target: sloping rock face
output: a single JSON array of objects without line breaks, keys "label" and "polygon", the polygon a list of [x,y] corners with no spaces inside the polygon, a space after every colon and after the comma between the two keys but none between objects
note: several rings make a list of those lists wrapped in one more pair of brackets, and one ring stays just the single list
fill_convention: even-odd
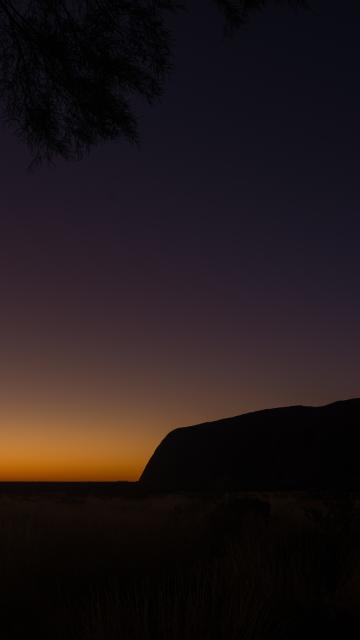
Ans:
[{"label": "sloping rock face", "polygon": [[178,490],[195,491],[230,490],[308,490],[313,489],[360,490],[360,399],[353,399],[319,407],[296,406],[259,411],[217,421],[173,430],[162,441],[147,464],[139,481],[149,489],[171,491]]}]

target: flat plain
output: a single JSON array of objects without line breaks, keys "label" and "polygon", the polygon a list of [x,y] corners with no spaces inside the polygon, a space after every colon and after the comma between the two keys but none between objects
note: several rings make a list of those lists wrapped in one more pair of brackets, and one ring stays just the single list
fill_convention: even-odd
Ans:
[{"label": "flat plain", "polygon": [[335,630],[345,638],[352,638],[359,633],[360,573],[360,501],[355,494],[338,495],[301,493],[265,493],[136,495],[135,489],[96,485],[79,487],[61,484],[45,487],[3,487],[0,500],[1,621],[3,639],[10,640],[32,634],[36,638],[92,640],[194,640],[279,638],[324,637]]}]

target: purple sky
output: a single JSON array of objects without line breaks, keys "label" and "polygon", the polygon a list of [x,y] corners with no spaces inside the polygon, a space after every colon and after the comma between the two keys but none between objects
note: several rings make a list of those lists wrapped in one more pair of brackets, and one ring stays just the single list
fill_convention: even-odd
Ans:
[{"label": "purple sky", "polygon": [[173,427],[277,405],[305,403],[315,404],[360,395],[360,258],[359,115],[360,9],[350,0],[339,15],[338,2],[318,1],[319,12],[266,11],[231,39],[223,39],[221,20],[206,0],[200,0],[194,12],[175,19],[174,68],[161,103],[149,108],[139,104],[142,143],[140,150],[123,143],[99,147],[80,163],[58,163],[55,169],[44,167],[29,175],[27,151],[7,130],[1,131],[0,314],[0,407],[1,479],[124,479],[137,477],[157,442]]}]

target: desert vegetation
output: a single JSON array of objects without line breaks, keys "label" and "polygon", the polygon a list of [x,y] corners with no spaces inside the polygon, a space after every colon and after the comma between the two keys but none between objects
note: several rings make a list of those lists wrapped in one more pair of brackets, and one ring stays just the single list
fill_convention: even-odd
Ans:
[{"label": "desert vegetation", "polygon": [[179,494],[133,498],[62,494],[58,492],[53,495],[3,496],[0,501],[0,535],[1,589],[3,638],[9,639],[28,636],[66,640],[193,640],[325,637],[335,630],[343,639],[357,636],[360,592],[359,507],[355,496],[315,496],[308,494]]}]

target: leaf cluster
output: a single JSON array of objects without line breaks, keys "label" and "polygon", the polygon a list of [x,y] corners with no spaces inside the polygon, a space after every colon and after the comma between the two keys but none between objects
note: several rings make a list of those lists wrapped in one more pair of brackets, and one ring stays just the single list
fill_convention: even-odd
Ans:
[{"label": "leaf cluster", "polygon": [[28,0],[21,2],[0,0],[0,88],[4,119],[22,138],[34,154],[34,162],[49,161],[58,156],[68,159],[80,158],[93,144],[122,137],[134,142],[138,137],[137,123],[130,101],[133,95],[143,96],[150,103],[161,94],[163,83],[170,66],[170,36],[163,19],[163,11],[172,8],[173,3],[153,0],[76,0]]},{"label": "leaf cluster", "polygon": [[[186,3],[175,0],[0,0],[0,104],[3,120],[29,147],[33,155],[33,163],[52,162],[54,158],[61,157],[68,160],[81,158],[91,147],[99,143],[124,138],[131,142],[138,142],[138,126],[134,108],[134,99],[141,97],[151,103],[161,95],[171,64],[171,35],[166,23],[166,15],[186,7]],[[211,0],[216,3],[229,27],[235,28],[243,24],[253,12],[261,9],[271,2],[282,4],[304,5],[306,0]]]}]

